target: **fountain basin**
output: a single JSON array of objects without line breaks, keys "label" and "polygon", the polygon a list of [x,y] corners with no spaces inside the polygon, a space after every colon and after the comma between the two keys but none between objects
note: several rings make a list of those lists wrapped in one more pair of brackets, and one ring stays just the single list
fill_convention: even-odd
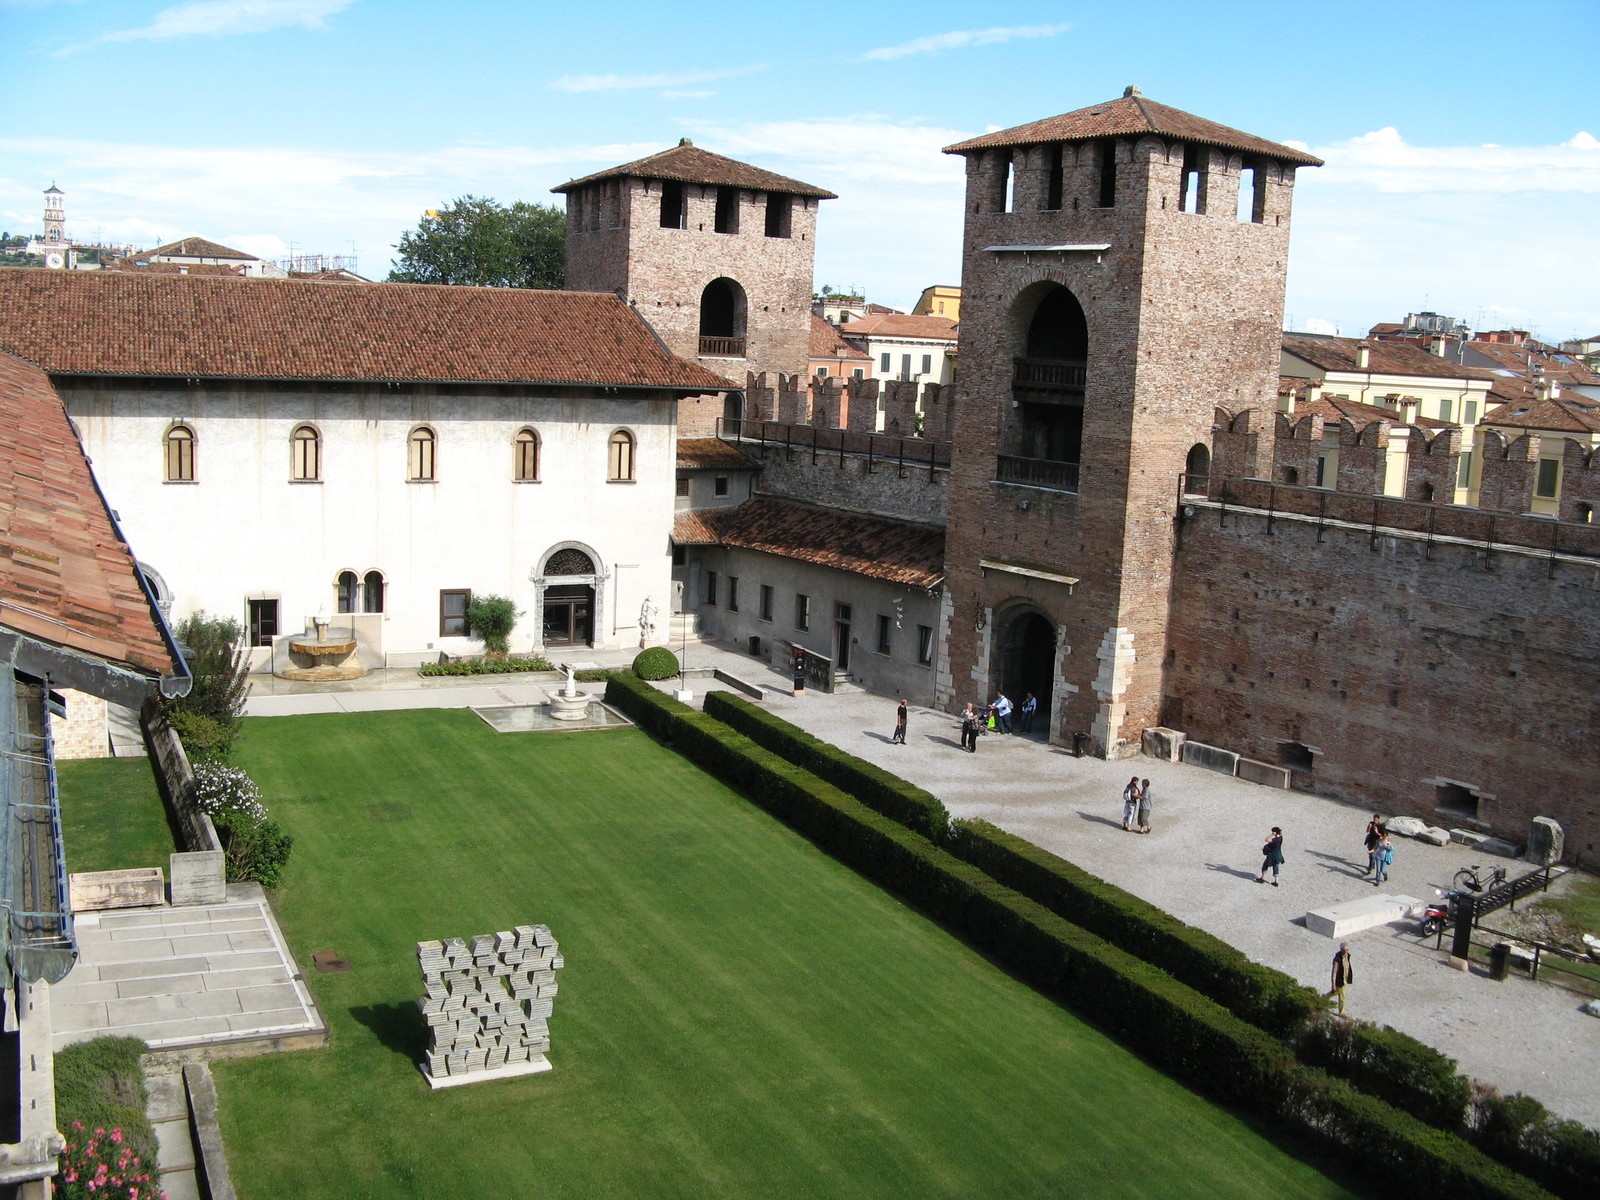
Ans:
[{"label": "fountain basin", "polygon": [[356,648],[357,642],[353,639],[339,642],[317,641],[295,641],[290,643],[290,652],[308,655],[317,658],[349,655]]},{"label": "fountain basin", "polygon": [[570,695],[563,693],[549,693],[549,716],[554,720],[574,722],[586,720],[588,713],[588,709],[591,697],[586,693],[576,692]]}]

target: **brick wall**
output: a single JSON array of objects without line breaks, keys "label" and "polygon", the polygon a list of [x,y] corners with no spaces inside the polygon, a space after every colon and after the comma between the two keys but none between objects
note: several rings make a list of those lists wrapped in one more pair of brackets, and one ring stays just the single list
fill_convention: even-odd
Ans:
[{"label": "brick wall", "polygon": [[1250,514],[1201,502],[1178,536],[1163,717],[1195,738],[1271,763],[1294,765],[1309,751],[1313,770],[1296,769],[1294,784],[1388,812],[1416,815],[1449,826],[1474,824],[1461,810],[1438,810],[1441,784],[1478,795],[1477,826],[1521,842],[1532,816],[1550,815],[1566,830],[1569,853],[1591,860],[1600,834],[1600,805],[1592,785],[1600,759],[1594,736],[1600,680],[1600,565],[1507,549],[1486,555],[1483,547],[1355,528],[1319,527],[1315,520]]}]

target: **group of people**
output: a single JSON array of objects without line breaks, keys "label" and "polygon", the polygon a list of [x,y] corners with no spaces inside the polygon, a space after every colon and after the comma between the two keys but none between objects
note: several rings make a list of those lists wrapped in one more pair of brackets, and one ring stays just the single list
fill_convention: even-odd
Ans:
[{"label": "group of people", "polygon": [[1374,813],[1368,824],[1364,841],[1368,854],[1367,866],[1360,873],[1365,876],[1371,873],[1374,877],[1374,886],[1381,886],[1387,877],[1389,868],[1393,860],[1393,846],[1379,814]]},{"label": "group of people", "polygon": [[1000,690],[992,703],[981,707],[970,702],[965,705],[960,718],[961,748],[975,754],[978,737],[990,731],[1006,734],[1012,734],[1012,714],[1017,714],[1017,733],[1031,733],[1038,706],[1037,697],[1031,692],[1027,693],[1020,707],[1016,706],[1004,692]]},{"label": "group of people", "polygon": [[1122,829],[1145,834],[1150,832],[1150,819],[1152,803],[1151,792],[1151,783],[1149,779],[1141,779],[1135,774],[1124,789],[1123,798]]}]

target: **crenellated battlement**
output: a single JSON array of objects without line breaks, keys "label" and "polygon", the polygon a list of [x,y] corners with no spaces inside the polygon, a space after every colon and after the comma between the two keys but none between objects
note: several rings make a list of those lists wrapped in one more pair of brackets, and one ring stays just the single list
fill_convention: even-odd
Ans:
[{"label": "crenellated battlement", "polygon": [[[747,372],[744,421],[841,430],[868,436],[880,433],[894,437],[946,443],[953,439],[953,389],[938,384],[909,381],[808,376],[784,373]],[[882,429],[878,425],[882,403]]]}]

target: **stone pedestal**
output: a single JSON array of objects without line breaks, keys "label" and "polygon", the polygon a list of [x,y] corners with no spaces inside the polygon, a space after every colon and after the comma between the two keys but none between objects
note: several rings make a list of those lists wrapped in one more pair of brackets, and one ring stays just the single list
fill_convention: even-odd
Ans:
[{"label": "stone pedestal", "polygon": [[1530,823],[1527,842],[1526,860],[1540,865],[1548,865],[1559,862],[1564,854],[1564,832],[1559,824],[1550,818],[1540,816],[1533,819]]},{"label": "stone pedestal", "polygon": [[171,902],[174,907],[226,903],[225,865],[223,851],[218,850],[171,854],[169,860]]}]

